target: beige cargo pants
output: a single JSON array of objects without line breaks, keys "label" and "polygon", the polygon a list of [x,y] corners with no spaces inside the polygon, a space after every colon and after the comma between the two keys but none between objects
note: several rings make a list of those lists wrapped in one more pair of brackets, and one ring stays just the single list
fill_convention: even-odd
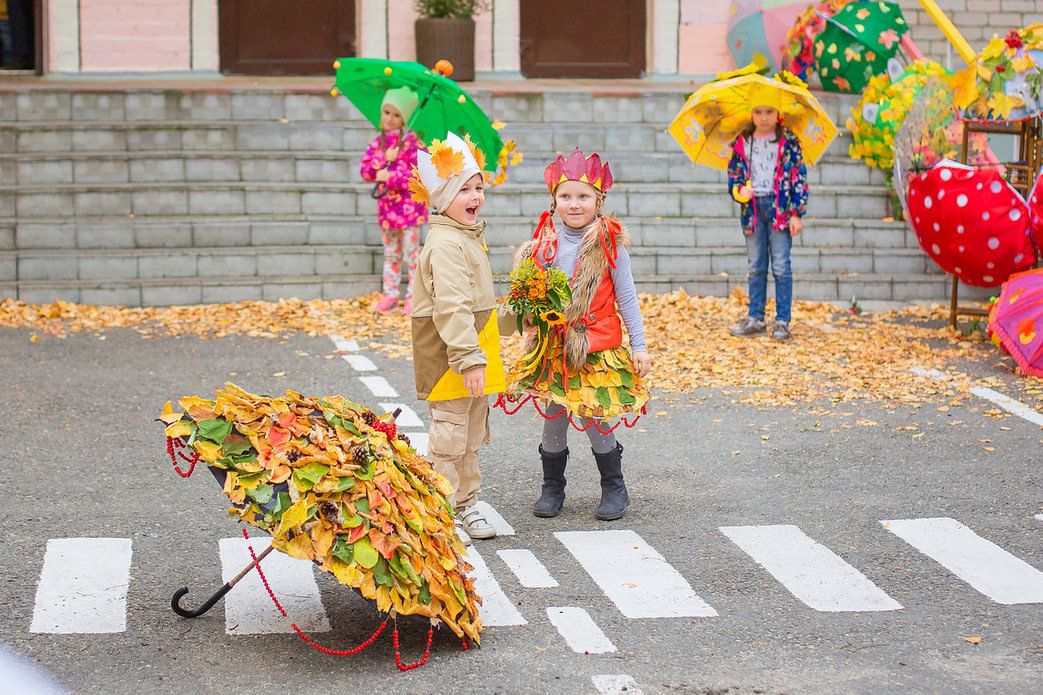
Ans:
[{"label": "beige cargo pants", "polygon": [[457,512],[476,504],[481,477],[478,467],[478,451],[482,444],[490,441],[488,422],[490,408],[487,395],[477,398],[468,397],[450,400],[430,401],[429,405],[432,421],[429,437],[428,457],[436,471],[448,479],[455,491],[449,500]]}]

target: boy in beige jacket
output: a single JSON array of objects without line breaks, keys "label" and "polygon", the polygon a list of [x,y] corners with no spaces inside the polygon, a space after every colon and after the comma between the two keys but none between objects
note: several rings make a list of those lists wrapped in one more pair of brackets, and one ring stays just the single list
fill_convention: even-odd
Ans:
[{"label": "boy in beige jacket", "polygon": [[421,199],[426,191],[430,208],[430,227],[418,263],[414,286],[412,320],[412,341],[417,397],[429,402],[432,421],[429,438],[428,457],[436,470],[450,481],[455,491],[451,499],[456,512],[458,525],[470,538],[485,539],[495,537],[496,531],[475,506],[481,481],[477,459],[480,446],[489,441],[489,396],[505,390],[505,373],[499,350],[499,332],[495,294],[485,239],[486,222],[477,220],[484,201],[484,177],[469,143],[450,132],[444,142],[435,141],[428,152],[419,151],[417,172],[412,185]]}]

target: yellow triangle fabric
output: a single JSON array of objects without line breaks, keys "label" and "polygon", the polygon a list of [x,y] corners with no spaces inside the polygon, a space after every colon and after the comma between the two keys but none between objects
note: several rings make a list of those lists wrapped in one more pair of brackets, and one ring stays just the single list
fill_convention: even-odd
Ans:
[{"label": "yellow triangle fabric", "polygon": [[[487,363],[485,369],[485,395],[502,393],[506,388],[505,370],[500,352],[500,337],[496,310],[492,310],[486,324],[479,334],[479,346],[486,355]],[[428,395],[427,401],[449,400],[471,396],[464,384],[462,375],[448,368]]]}]

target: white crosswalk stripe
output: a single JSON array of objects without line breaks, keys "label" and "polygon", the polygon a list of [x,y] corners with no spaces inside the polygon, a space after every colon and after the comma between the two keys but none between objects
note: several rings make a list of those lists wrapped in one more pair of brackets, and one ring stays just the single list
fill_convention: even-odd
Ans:
[{"label": "white crosswalk stripe", "polygon": [[359,352],[360,348],[356,340],[346,339],[338,335],[330,335],[329,337],[334,343],[337,350],[345,352]]},{"label": "white crosswalk stripe", "polygon": [[[79,634],[123,632],[127,629],[127,599],[132,551],[130,538],[62,538],[48,541],[29,630],[36,633]],[[572,557],[626,618],[716,617],[716,611],[694,592],[687,580],[638,534],[627,529],[553,533]],[[903,607],[852,566],[792,525],[719,527],[721,532],[808,607],[826,612],[899,610]],[[1043,604],[1043,573],[952,518],[882,520],[882,526],[998,604]],[[261,563],[271,587],[288,612],[288,619],[279,614],[256,572],[250,572],[223,599],[228,635],[289,633],[294,622],[307,632],[329,632],[330,624],[318,589],[313,565],[275,551]],[[467,553],[478,594],[483,598],[481,617],[487,627],[523,626],[529,623],[505,591],[478,550],[473,547]],[[559,583],[530,549],[498,549],[499,557],[525,591],[555,588]],[[576,606],[556,608],[551,620],[565,636],[592,654],[605,645],[585,643],[579,636],[594,622]],[[218,557],[224,582],[251,562],[246,541],[239,537],[220,540]],[[515,531],[493,507],[482,501],[483,512],[503,537]],[[267,537],[249,540],[258,554],[267,547]],[[200,592],[185,599],[186,606],[196,605],[206,597]],[[524,594],[528,606],[536,602],[535,595]]]},{"label": "white crosswalk stripe", "polygon": [[480,608],[480,614],[483,624],[490,627],[500,626],[524,625],[528,623],[512,602],[506,595],[492,574],[484,560],[477,550],[473,546],[468,548],[465,556],[467,560],[474,568],[470,574],[475,584],[475,591],[482,597],[483,602]]},{"label": "white crosswalk stripe", "polygon": [[351,354],[341,355],[342,359],[347,362],[352,369],[359,372],[376,371],[378,367],[369,358],[363,355]]},{"label": "white crosswalk stripe", "polygon": [[383,408],[385,413],[391,413],[399,409],[399,414],[396,418],[396,424],[398,428],[424,428],[425,424],[413,409],[407,405],[402,403],[395,403],[381,402],[379,407]]},{"label": "white crosswalk stripe", "polygon": [[429,435],[425,432],[407,432],[404,434],[409,438],[411,446],[415,449],[418,455],[423,456],[427,455],[429,448]]},{"label": "white crosswalk stripe", "polygon": [[635,680],[627,674],[602,674],[592,676],[591,680],[600,695],[643,695],[643,691],[638,688]]},{"label": "white crosswalk stripe", "polygon": [[695,594],[688,582],[651,546],[635,532],[629,530],[556,532],[555,537],[561,541],[591,577],[627,618],[697,617],[712,617],[717,615],[716,611]]},{"label": "white crosswalk stripe", "polygon": [[573,651],[582,654],[598,654],[616,652],[616,647],[598,626],[584,609],[577,607],[547,607],[546,612],[549,619]]},{"label": "white crosswalk stripe", "polygon": [[500,513],[487,502],[483,501],[478,501],[475,506],[483,515],[496,531],[498,536],[511,536],[515,535],[515,530],[504,518]]},{"label": "white crosswalk stripe", "polygon": [[558,582],[552,577],[545,567],[532,552],[526,549],[507,549],[497,551],[498,555],[518,579],[520,584],[526,588],[553,588],[559,586]]},{"label": "white crosswalk stripe", "polygon": [[397,398],[399,394],[384,376],[362,376],[357,378],[375,397],[382,398]]},{"label": "white crosswalk stripe", "polygon": [[805,535],[798,527],[791,525],[771,525],[767,526],[736,526],[719,528],[725,535],[780,582],[799,600],[815,610],[829,612],[898,610],[903,607],[850,565],[824,546]]},{"label": "white crosswalk stripe", "polygon": [[[226,633],[238,635],[249,634],[265,634],[293,632],[290,624],[295,623],[306,632],[328,632],[331,628],[316,584],[312,563],[292,558],[276,550],[261,561],[261,567],[271,588],[288,614],[284,618],[276,608],[256,571],[249,572],[224,598]],[[227,582],[251,562],[248,543],[258,555],[271,543],[268,538],[225,538],[219,542],[222,571],[222,581]]]},{"label": "white crosswalk stripe", "polygon": [[937,518],[890,520],[880,521],[883,526],[924,554],[937,562],[981,593],[998,603],[1006,605],[1033,603],[1043,603],[1043,573],[991,542],[977,535],[974,531],[952,518]]},{"label": "white crosswalk stripe", "polygon": [[116,633],[125,631],[127,626],[127,595],[129,586],[132,549],[131,538],[61,538],[48,541],[36,595],[30,631],[36,633],[73,634]]}]

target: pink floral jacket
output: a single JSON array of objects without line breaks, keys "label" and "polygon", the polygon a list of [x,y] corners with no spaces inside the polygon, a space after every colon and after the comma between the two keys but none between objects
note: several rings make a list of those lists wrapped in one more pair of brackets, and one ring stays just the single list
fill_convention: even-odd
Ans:
[{"label": "pink floral jacket", "polygon": [[[390,174],[385,185],[387,190],[386,194],[378,199],[378,222],[383,230],[402,229],[422,225],[428,220],[428,211],[426,205],[413,201],[408,188],[408,183],[412,170],[417,164],[418,139],[413,131],[393,131],[378,135],[369,145],[360,162],[360,174],[365,181],[375,182],[377,173],[386,167]],[[385,155],[386,149],[399,146],[398,157],[392,162],[388,162]]]}]

